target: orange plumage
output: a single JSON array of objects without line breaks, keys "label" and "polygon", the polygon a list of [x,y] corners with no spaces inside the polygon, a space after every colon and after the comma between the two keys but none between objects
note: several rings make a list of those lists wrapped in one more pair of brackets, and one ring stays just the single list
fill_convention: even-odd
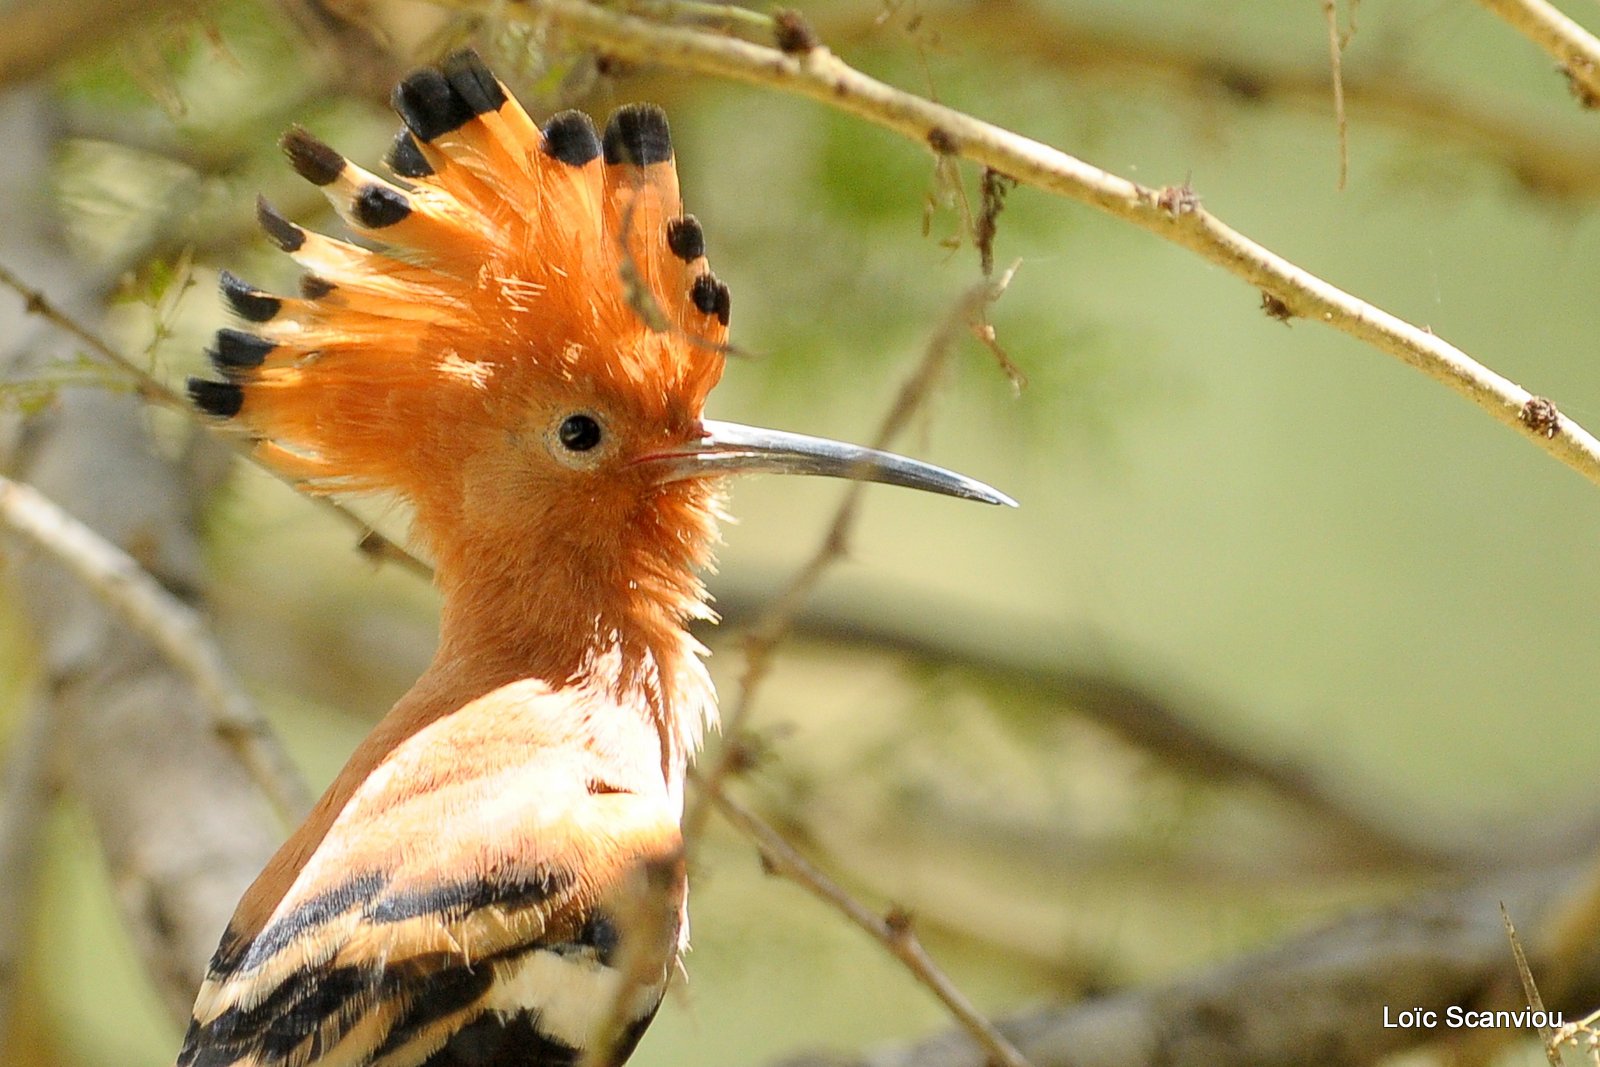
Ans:
[{"label": "orange plumage", "polygon": [[221,330],[212,358],[223,380],[190,382],[200,408],[252,434],[263,457],[318,492],[383,491],[413,504],[416,536],[433,557],[443,602],[439,651],[425,674],[373,732],[241,901],[198,996],[179,1067],[531,1067],[574,1063],[585,1053],[620,1064],[658,1006],[685,933],[680,829],[685,768],[716,706],[688,621],[709,615],[698,573],[710,562],[723,475],[746,469],[862,477],[999,503],[1007,498],[969,479],[906,459],[813,438],[703,420],[703,403],[723,371],[730,297],[707,266],[699,223],[682,212],[666,117],[648,104],[620,109],[600,135],[585,116],[566,111],[538,127],[470,51],[406,78],[394,98],[406,126],[389,157],[394,183],[369,174],[299,128],[282,142],[298,173],[324,188],[347,226],[384,252],[308,232],[261,204],[263,229],[308,272],[298,299],[270,295],[224,274],[223,295],[251,330]]}]

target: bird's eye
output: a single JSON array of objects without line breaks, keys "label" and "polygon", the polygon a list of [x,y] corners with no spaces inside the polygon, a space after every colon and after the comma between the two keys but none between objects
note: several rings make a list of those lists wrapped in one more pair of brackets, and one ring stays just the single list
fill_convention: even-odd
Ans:
[{"label": "bird's eye", "polygon": [[558,438],[563,447],[572,452],[588,452],[600,444],[603,434],[599,422],[592,416],[580,413],[568,416],[558,427]]}]

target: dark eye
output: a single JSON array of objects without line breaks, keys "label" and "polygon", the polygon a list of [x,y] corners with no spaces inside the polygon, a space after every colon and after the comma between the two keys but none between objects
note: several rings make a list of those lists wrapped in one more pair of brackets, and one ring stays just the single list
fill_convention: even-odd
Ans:
[{"label": "dark eye", "polygon": [[587,452],[598,445],[602,438],[602,429],[599,423],[594,417],[584,414],[575,414],[566,418],[558,427],[558,438],[564,447],[573,452]]}]

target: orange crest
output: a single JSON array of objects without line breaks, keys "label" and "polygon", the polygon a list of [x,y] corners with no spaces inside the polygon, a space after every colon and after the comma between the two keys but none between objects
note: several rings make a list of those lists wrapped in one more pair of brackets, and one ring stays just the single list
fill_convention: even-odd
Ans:
[{"label": "orange crest", "polygon": [[462,52],[405,79],[392,99],[405,124],[386,162],[396,182],[370,174],[298,127],[285,134],[283,146],[297,172],[322,188],[351,230],[386,249],[378,251],[304,230],[261,202],[258,213],[265,232],[307,271],[299,298],[272,296],[223,273],[223,296],[251,330],[222,329],[211,357],[223,381],[190,380],[190,394],[206,413],[236,420],[257,436],[267,461],[322,491],[396,490],[420,503],[498,435],[518,433],[517,411],[550,399],[597,397],[635,413],[640,422],[680,428],[694,424],[723,369],[729,293],[707,266],[699,223],[682,212],[667,119],[654,105],[630,105],[614,113],[601,136],[585,114],[564,111],[539,128],[473,52]]}]

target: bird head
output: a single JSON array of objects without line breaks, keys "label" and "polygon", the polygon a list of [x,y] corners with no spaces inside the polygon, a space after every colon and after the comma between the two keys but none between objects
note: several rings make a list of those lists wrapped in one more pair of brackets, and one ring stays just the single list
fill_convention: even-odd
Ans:
[{"label": "bird head", "polygon": [[746,471],[839,476],[880,481],[993,503],[1011,502],[983,484],[914,460],[828,440],[707,420],[702,412],[727,358],[730,292],[707,265],[702,227],[682,210],[667,119],[654,105],[624,106],[600,132],[582,113],[564,111],[538,127],[473,52],[462,52],[401,82],[392,100],[405,124],[387,160],[393,181],[365,171],[307,132],[292,128],[282,142],[293,168],[323,190],[360,244],[304,230],[262,201],[258,214],[265,233],[306,270],[298,297],[277,296],[223,274],[223,295],[248,329],[223,329],[211,354],[221,380],[191,380],[190,393],[201,409],[252,434],[262,458],[317,492],[392,492],[414,505],[417,536],[434,557],[444,589],[520,591],[523,613],[544,615],[582,603],[588,618],[576,629],[605,633],[629,626],[638,605],[655,609],[654,625],[677,628],[704,603],[696,571],[708,563],[722,479]]}]

